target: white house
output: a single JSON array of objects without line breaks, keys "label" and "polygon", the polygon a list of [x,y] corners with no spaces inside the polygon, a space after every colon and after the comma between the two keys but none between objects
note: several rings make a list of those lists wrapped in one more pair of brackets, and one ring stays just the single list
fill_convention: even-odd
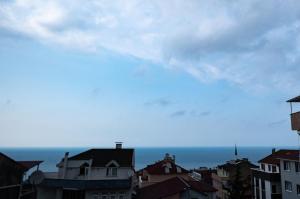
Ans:
[{"label": "white house", "polygon": [[37,186],[37,198],[40,199],[115,199],[130,199],[132,194],[134,169],[134,149],[123,149],[121,143],[117,143],[116,148],[112,149],[91,149],[74,156],[69,157],[67,152],[64,158],[57,164],[58,172],[54,173],[32,174],[32,180]]}]

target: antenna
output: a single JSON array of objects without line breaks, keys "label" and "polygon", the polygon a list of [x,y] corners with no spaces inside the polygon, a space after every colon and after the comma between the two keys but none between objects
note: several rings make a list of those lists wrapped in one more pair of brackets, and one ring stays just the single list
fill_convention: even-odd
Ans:
[{"label": "antenna", "polygon": [[235,158],[237,161],[238,157],[238,152],[236,144],[235,145]]}]

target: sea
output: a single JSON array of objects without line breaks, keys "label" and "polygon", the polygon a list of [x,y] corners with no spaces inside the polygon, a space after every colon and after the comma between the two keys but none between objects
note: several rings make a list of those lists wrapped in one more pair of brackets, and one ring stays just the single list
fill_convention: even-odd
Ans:
[{"label": "sea", "polygon": [[[168,153],[175,156],[176,163],[181,166],[187,169],[191,169],[203,167],[213,168],[230,160],[235,159],[235,147],[158,147],[137,147],[135,150],[135,169],[138,170],[143,168],[150,164],[152,164],[159,160],[163,159],[166,153]],[[4,153],[15,160],[42,160],[43,162],[40,166],[40,170],[47,172],[52,172],[57,170],[56,165],[64,156],[65,152],[69,152],[71,156],[89,149],[90,148],[0,148],[0,152]],[[257,161],[268,155],[272,152],[272,147],[238,147],[238,158],[248,158],[252,163],[257,164]],[[292,147],[283,147],[287,149]]]}]

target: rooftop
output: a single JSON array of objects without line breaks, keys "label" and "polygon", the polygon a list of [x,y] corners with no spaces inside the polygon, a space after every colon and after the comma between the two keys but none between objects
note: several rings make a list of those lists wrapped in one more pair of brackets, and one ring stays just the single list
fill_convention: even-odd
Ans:
[{"label": "rooftop", "polygon": [[187,170],[180,166],[175,163],[175,156],[172,157],[167,153],[164,158],[164,159],[157,162],[153,164],[149,165],[140,171],[140,172],[144,170],[153,175],[163,175],[176,174],[189,173]]},{"label": "rooftop", "polygon": [[299,150],[287,150],[283,149],[285,150],[279,150],[273,153],[258,161],[259,163],[272,164],[280,164],[280,159],[286,159],[299,160]]},{"label": "rooftop", "polygon": [[134,149],[91,149],[84,152],[78,154],[67,159],[72,160],[88,160],[92,159],[92,166],[95,167],[105,167],[109,162],[113,160],[117,162],[120,166],[121,167],[132,167],[134,163],[133,161],[134,159]]},{"label": "rooftop", "polygon": [[195,191],[204,195],[208,195],[205,193],[213,192],[217,191],[211,186],[198,181],[189,181],[185,180],[179,177],[175,177],[152,185],[150,185],[140,189],[138,193],[139,197],[137,198],[142,199],[158,199],[163,198],[169,196],[175,195],[175,194],[183,192],[189,189],[191,189]]}]

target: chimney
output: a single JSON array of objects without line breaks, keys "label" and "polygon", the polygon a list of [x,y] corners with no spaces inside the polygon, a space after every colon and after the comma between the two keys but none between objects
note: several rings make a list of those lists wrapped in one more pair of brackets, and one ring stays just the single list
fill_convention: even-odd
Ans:
[{"label": "chimney", "polygon": [[273,148],[272,150],[272,154],[276,152],[276,148]]},{"label": "chimney", "polygon": [[122,149],[122,142],[115,142],[116,144],[116,149]]},{"label": "chimney", "polygon": [[67,168],[67,164],[69,152],[66,152],[64,157],[63,164],[63,174],[62,178],[64,179],[66,176]]}]

